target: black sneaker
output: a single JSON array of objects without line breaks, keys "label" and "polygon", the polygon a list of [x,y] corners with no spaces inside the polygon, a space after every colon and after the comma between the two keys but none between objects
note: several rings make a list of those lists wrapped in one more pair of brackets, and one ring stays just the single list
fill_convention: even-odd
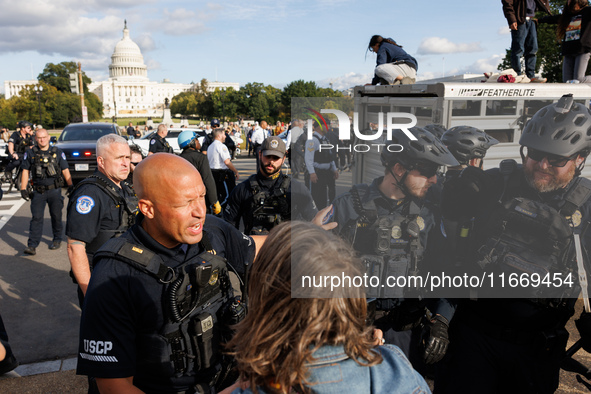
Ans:
[{"label": "black sneaker", "polygon": [[24,254],[29,255],[36,255],[36,248],[32,247],[28,246],[30,247],[25,248],[24,253]]},{"label": "black sneaker", "polygon": [[61,241],[53,241],[51,245],[49,247],[50,250],[55,250],[60,248],[61,246]]}]

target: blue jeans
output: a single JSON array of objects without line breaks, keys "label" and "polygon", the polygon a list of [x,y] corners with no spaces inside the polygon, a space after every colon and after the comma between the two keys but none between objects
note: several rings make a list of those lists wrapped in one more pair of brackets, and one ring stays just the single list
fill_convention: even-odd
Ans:
[{"label": "blue jeans", "polygon": [[513,69],[518,75],[522,75],[521,64],[521,57],[525,57],[525,73],[528,78],[533,78],[535,73],[536,59],[536,55],[538,48],[536,25],[531,19],[523,24],[517,26],[517,30],[511,30],[512,43],[511,46],[511,65]]},{"label": "blue jeans", "polygon": [[563,77],[563,82],[575,79],[583,83],[587,82],[585,76],[586,69],[591,55],[591,53],[585,53],[578,55],[565,55],[563,59],[563,67],[562,71]]},{"label": "blue jeans", "polygon": [[34,191],[31,201],[31,208],[32,218],[30,223],[28,245],[30,247],[37,247],[40,242],[43,230],[43,220],[45,205],[48,205],[50,214],[53,233],[53,241],[62,241],[62,231],[63,227],[62,223],[63,197],[61,193],[61,188],[57,188],[41,193]]}]

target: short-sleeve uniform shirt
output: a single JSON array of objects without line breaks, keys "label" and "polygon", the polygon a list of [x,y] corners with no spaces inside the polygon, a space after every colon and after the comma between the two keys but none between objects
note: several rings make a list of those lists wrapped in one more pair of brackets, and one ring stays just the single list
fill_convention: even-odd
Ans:
[{"label": "short-sleeve uniform shirt", "polygon": [[[102,378],[121,378],[134,376],[134,385],[147,392],[175,392],[188,390],[196,382],[194,377],[175,377],[167,350],[167,344],[163,336],[159,335],[165,320],[163,305],[165,286],[155,278],[123,262],[105,257],[95,260],[95,266],[86,295],[81,320],[79,349],[77,373]],[[240,274],[244,275],[246,265],[252,261],[255,249],[254,241],[221,219],[208,215],[205,220],[204,229],[217,255],[225,257]],[[199,244],[191,245],[180,245],[171,249],[166,248],[153,239],[142,227],[141,220],[123,235],[130,242],[147,248],[161,257],[165,264],[173,268],[203,252]]]},{"label": "short-sleeve uniform shirt", "polygon": [[[84,184],[78,188],[70,198],[67,213],[66,234],[69,238],[78,240],[90,244],[98,235],[100,230],[116,230],[120,225],[120,209],[112,198],[98,186],[94,184]],[[117,186],[110,180],[97,170],[94,175],[98,176],[114,187],[118,192],[122,198],[128,197],[124,189]]]},{"label": "short-sleeve uniform shirt", "polygon": [[211,169],[229,169],[224,162],[228,159],[232,159],[231,158],[228,147],[218,140],[214,140],[207,150],[207,156]]}]

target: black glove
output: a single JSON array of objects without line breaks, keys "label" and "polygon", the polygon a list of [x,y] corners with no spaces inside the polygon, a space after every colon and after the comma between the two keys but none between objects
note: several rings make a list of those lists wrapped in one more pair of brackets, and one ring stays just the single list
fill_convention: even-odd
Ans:
[{"label": "black glove", "polygon": [[31,200],[30,199],[30,198],[29,194],[27,190],[21,190],[21,197],[27,201]]},{"label": "black glove", "polygon": [[583,347],[587,352],[591,353],[591,314],[583,311],[578,319],[574,321],[581,337]]},{"label": "black glove", "polygon": [[474,217],[483,200],[490,192],[493,182],[489,175],[479,168],[470,166],[462,170],[458,176],[446,179],[443,189],[442,196],[442,211],[445,217],[451,220],[462,220]]},{"label": "black glove", "polygon": [[66,195],[68,198],[72,196],[71,195],[74,189],[74,185],[69,185],[67,189]]},{"label": "black glove", "polygon": [[432,364],[441,360],[444,356],[447,350],[449,344],[448,331],[449,322],[446,318],[440,315],[435,315],[423,328],[421,344],[423,348],[423,358],[426,364]]}]

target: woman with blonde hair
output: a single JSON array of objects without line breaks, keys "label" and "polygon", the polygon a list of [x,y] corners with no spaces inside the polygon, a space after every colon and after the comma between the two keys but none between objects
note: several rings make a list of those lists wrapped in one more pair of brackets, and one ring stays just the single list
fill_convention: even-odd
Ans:
[{"label": "woman with blonde hair", "polygon": [[399,348],[392,345],[376,346],[373,328],[366,325],[367,305],[363,288],[350,284],[335,288],[318,287],[317,280],[327,275],[353,277],[360,276],[359,264],[351,248],[333,234],[309,223],[295,221],[284,223],[274,228],[256,258],[249,276],[249,302],[251,306],[245,319],[236,326],[236,332],[228,347],[236,358],[241,381],[222,393],[334,393],[338,392],[361,393],[429,393],[429,389],[422,377],[414,370]]}]

